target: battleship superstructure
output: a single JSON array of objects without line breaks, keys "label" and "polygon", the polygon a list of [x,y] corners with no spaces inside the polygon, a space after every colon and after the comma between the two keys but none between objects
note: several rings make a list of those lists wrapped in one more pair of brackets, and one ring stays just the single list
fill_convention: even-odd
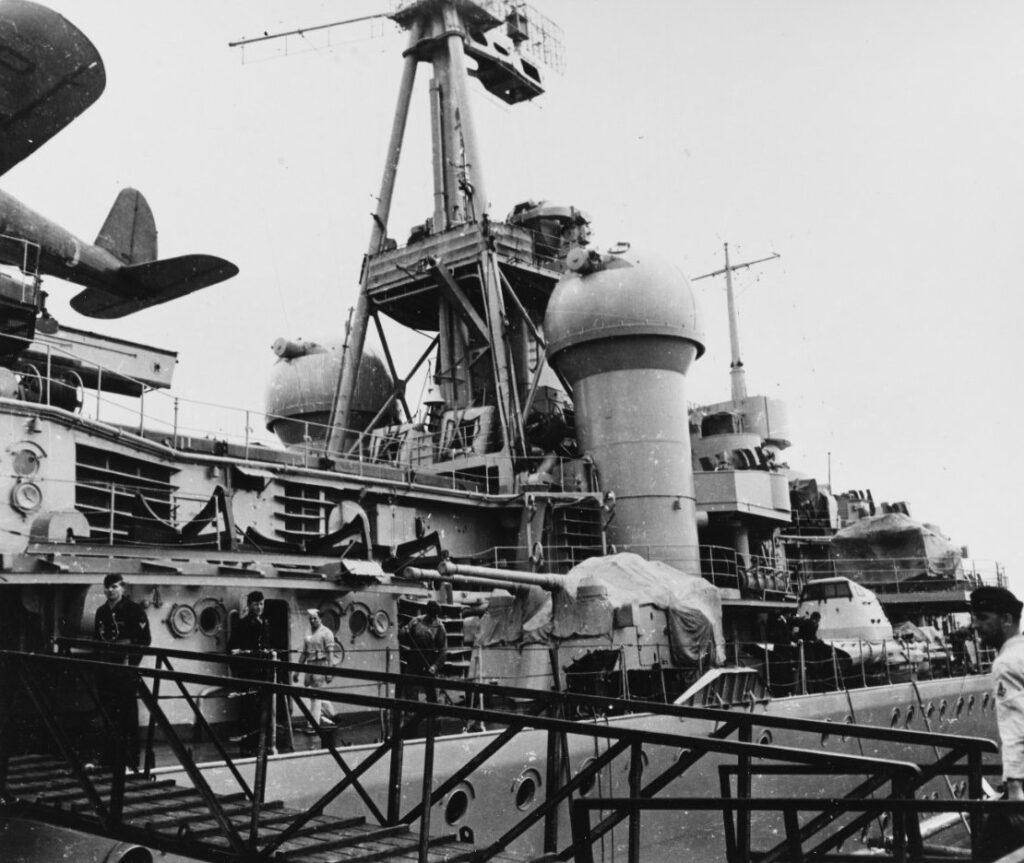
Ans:
[{"label": "battleship superstructure", "polygon": [[[144,393],[170,388],[174,352],[57,325],[42,306],[40,240],[15,234],[3,260],[20,271],[0,282],[4,306],[0,379],[1,483],[0,646],[42,652],[54,637],[89,637],[104,574],[121,572],[148,613],[156,646],[194,651],[196,671],[217,672],[201,655],[221,655],[249,590],[261,588],[279,655],[299,653],[307,608],[317,608],[338,639],[340,661],[350,669],[386,672],[401,668],[400,622],[431,597],[441,598],[449,619],[449,675],[512,684],[530,680],[570,691],[705,704],[740,703],[775,713],[890,725],[895,682],[913,679],[918,702],[981,696],[986,681],[943,653],[893,652],[878,621],[836,636],[825,673],[807,674],[801,652],[780,662],[771,619],[798,611],[801,592],[816,575],[855,575],[867,569],[859,557],[836,557],[833,538],[844,524],[876,518],[873,500],[837,495],[793,474],[781,459],[791,439],[782,402],[746,394],[733,315],[732,398],[691,410],[685,379],[706,340],[688,280],[675,266],[641,247],[591,248],[589,217],[575,205],[521,201],[499,222],[487,192],[468,90],[471,77],[510,106],[543,93],[541,54],[558,50],[553,26],[524,4],[483,0],[411,0],[391,16],[410,34],[382,183],[353,317],[342,341],[278,340],[265,420],[282,447],[198,436],[144,423]],[[388,219],[416,73],[428,65],[434,193],[432,214],[399,244]],[[974,578],[955,562],[938,579],[929,553],[893,565],[915,585],[913,601],[878,599],[918,626],[941,624],[945,614],[962,611]],[[430,344],[410,369],[398,369],[381,318],[431,334]],[[212,724],[235,720],[235,705],[215,690],[196,691]],[[408,384],[429,362],[431,385],[420,408],[407,403]],[[680,608],[657,591],[689,592],[689,578],[714,597]],[[523,626],[550,599],[536,590],[554,592],[546,628]],[[980,708],[961,728],[992,729],[992,712]],[[33,4],[5,0],[0,17],[24,14]],[[169,716],[188,722],[186,705],[170,703]],[[940,655],[957,678],[923,681],[939,675]],[[813,589],[803,595],[806,607],[830,598]],[[721,665],[750,669],[738,678],[717,673]],[[381,336],[378,352],[366,347],[371,331]]]}]

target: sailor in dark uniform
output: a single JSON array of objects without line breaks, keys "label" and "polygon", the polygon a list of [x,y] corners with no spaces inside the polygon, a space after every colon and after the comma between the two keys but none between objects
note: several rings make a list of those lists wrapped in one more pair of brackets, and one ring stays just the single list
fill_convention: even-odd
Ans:
[{"label": "sailor in dark uniform", "polygon": [[[232,627],[227,647],[232,655],[257,658],[268,658],[271,646],[270,623],[263,617],[265,601],[264,593],[257,590],[247,594],[247,614],[236,622]],[[242,756],[252,756],[257,752],[260,715],[260,704],[258,692],[254,690],[240,694],[240,747]],[[251,662],[236,662],[231,665],[233,676],[266,680],[267,672],[262,666]]]},{"label": "sailor in dark uniform", "polygon": [[[108,574],[103,581],[106,601],[96,612],[94,624],[95,637],[102,642],[147,646],[151,644],[152,637],[146,614],[143,608],[126,596],[123,578],[118,574]],[[129,769],[139,770],[139,722],[136,692],[137,675],[118,668],[97,673],[97,690],[102,704],[112,721],[114,727],[110,731],[119,735],[126,749],[126,765]],[[102,657],[110,663],[122,666],[139,666],[142,655],[110,652]],[[110,762],[111,737],[107,737],[107,755]]]}]

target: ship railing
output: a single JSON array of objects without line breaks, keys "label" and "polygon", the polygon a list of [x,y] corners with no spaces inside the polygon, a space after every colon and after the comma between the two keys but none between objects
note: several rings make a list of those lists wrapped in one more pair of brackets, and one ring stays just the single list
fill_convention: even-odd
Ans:
[{"label": "ship railing", "polygon": [[[47,342],[40,345],[46,353],[41,366],[25,362],[16,367],[21,401],[60,409],[183,452],[230,456],[245,462],[298,465],[309,470],[328,466],[339,472],[370,479],[377,478],[485,494],[499,492],[494,469],[481,462],[501,456],[484,445],[459,447],[454,440],[442,444],[438,432],[429,430],[425,421],[385,428],[349,430],[348,438],[355,442],[343,455],[329,450],[326,444],[332,428],[327,424],[240,407],[177,396],[109,366],[85,360],[75,351]],[[514,468],[525,476],[542,465],[545,475],[540,485],[554,490],[575,488],[578,472],[568,467],[574,460],[555,456],[518,461]],[[266,429],[283,422],[291,429],[291,444],[283,447]],[[109,388],[115,379],[121,388],[128,382],[139,394],[129,397]],[[94,385],[94,397],[86,392],[83,375]],[[11,335],[10,339],[32,344],[32,340]],[[191,422],[192,417],[202,417],[199,423]]]},{"label": "ship railing", "polygon": [[[808,641],[797,639],[790,642],[726,641],[722,646],[725,654],[736,666],[753,668],[760,673],[770,693],[776,697],[844,690],[935,679],[964,677],[989,672],[994,653],[982,647],[973,633],[962,630],[935,641],[895,637],[871,642],[860,639],[831,640],[827,637]],[[938,710],[938,720],[976,710],[985,710],[994,705],[987,696],[977,706],[973,697],[961,698],[951,704],[907,706],[904,720],[908,725],[918,710],[929,717]],[[892,721],[897,724],[900,720],[898,709]]]},{"label": "ship railing", "polygon": [[[983,778],[1000,770],[983,762],[999,750],[989,739],[853,724],[843,729],[848,752],[818,743],[836,734],[834,723],[747,711],[660,704],[447,680],[442,685],[453,697],[424,702],[411,695],[413,688],[437,688],[440,680],[341,667],[317,667],[327,678],[364,682],[363,689],[308,688],[280,682],[309,669],[299,663],[59,638],[59,654],[0,651],[4,691],[0,753],[0,788],[6,800],[18,800],[16,749],[58,752],[84,805],[69,808],[21,801],[38,818],[59,818],[64,825],[139,840],[139,829],[126,814],[136,780],[125,769],[130,756],[111,710],[96,693],[97,674],[130,683],[150,715],[145,773],[152,773],[152,742],[158,730],[210,815],[191,816],[188,831],[173,817],[165,832],[146,836],[174,851],[173,838],[190,844],[190,853],[222,859],[271,859],[292,837],[316,835],[323,812],[346,793],[383,828],[418,827],[419,860],[426,860],[432,840],[431,813],[466,783],[494,783],[492,760],[522,734],[531,734],[527,745],[545,758],[514,780],[506,825],[465,859],[489,860],[530,830],[542,832],[544,853],[568,860],[627,820],[630,863],[641,860],[639,808],[617,804],[602,821],[563,845],[558,834],[559,813],[574,796],[600,801],[621,787],[630,801],[663,799],[662,792],[679,794],[691,777],[706,800],[709,792],[706,769],[721,771],[721,800],[751,800],[754,776],[773,774],[801,787],[826,788],[829,816],[810,820],[780,843],[776,831],[724,806],[724,840],[729,859],[750,859],[754,842],[768,842],[767,860],[783,858],[795,842],[818,842],[817,853],[834,849],[871,826],[873,810],[859,805],[881,790],[887,801],[913,800],[926,784],[945,776],[964,776],[970,801],[983,798]],[[301,812],[278,809],[272,829],[265,829],[266,795],[291,760],[271,758],[277,701],[284,700],[289,718],[296,709],[318,730],[326,759],[337,764],[340,773],[315,790],[320,796]],[[258,745],[251,784],[235,763],[221,732],[206,719],[193,693],[217,687],[248,694],[258,711]],[[305,702],[313,697],[339,706],[380,712],[389,718],[387,737],[353,763],[331,734],[317,725]],[[190,706],[198,729],[217,743],[219,761],[201,767],[162,707],[167,689]],[[86,697],[85,724],[96,718],[111,750],[110,773],[95,774],[86,769],[87,747],[76,735],[74,690]],[[457,764],[451,747],[435,758],[444,722],[481,724],[489,729],[467,760]],[[892,824],[895,846],[921,854],[920,822],[895,813]],[[584,711],[643,711],[645,722],[580,722],[567,719]],[[980,851],[981,815],[992,808],[964,806],[974,852]],[[511,713],[486,706],[502,699],[518,700],[523,709]],[[673,809],[675,827],[685,832],[695,816]],[[112,658],[143,654],[140,666],[112,664]],[[899,752],[896,758],[862,756],[863,750]],[[416,778],[403,771],[406,760],[423,765]],[[794,744],[779,746],[765,741],[780,733]],[[181,665],[205,668],[203,673],[175,669]],[[317,782],[314,774],[303,771],[303,783]],[[404,757],[410,745],[415,745],[416,759]],[[590,756],[573,767],[581,749]],[[220,664],[222,675],[205,671]],[[418,791],[402,794],[413,782]],[[377,768],[377,785],[368,784]]]},{"label": "ship railing", "polygon": [[936,561],[925,556],[898,557],[846,558],[795,562],[794,566],[806,581],[836,577],[849,578],[880,594],[909,594],[927,592],[970,590],[983,585],[1006,585],[1005,569],[997,562],[973,560]]}]

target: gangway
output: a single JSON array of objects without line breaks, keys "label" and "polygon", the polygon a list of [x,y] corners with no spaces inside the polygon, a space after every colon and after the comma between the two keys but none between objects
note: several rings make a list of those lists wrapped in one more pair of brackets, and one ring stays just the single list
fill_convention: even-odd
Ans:
[{"label": "gangway", "polygon": [[[438,682],[350,668],[317,668],[351,688],[310,689],[281,682],[306,667],[288,662],[245,658],[242,678],[228,673],[228,656],[103,644],[104,651],[142,652],[146,658],[137,669],[96,660],[96,643],[61,639],[56,653],[0,652],[0,684],[9,695],[0,704],[0,816],[22,816],[201,860],[408,860],[431,861],[594,860],[594,847],[625,821],[627,838],[621,859],[648,861],[644,843],[657,834],[670,846],[710,822],[723,841],[721,858],[729,861],[842,859],[837,849],[887,812],[889,829],[877,860],[948,859],[948,847],[935,857],[921,832],[921,813],[960,811],[976,847],[985,809],[1013,804],[984,802],[982,777],[999,769],[983,761],[998,750],[991,740],[889,728],[844,725],[841,732],[868,755],[823,750],[815,741],[840,732],[832,723],[730,709],[658,704],[449,680],[443,686],[454,698],[435,703],[394,696],[402,685]],[[382,739],[357,751],[323,732],[317,759],[333,768],[307,802],[268,798],[268,788],[283,789],[297,759],[271,754],[275,700],[313,721],[305,701],[315,696],[336,707],[377,711],[390,717]],[[96,673],[129,675],[151,719],[144,773],[126,771],[124,747],[115,739],[112,764],[101,772],[87,769],[87,750],[76,730],[75,713],[95,716],[111,734],[112,721],[95,692]],[[470,779],[482,788],[497,761],[516,747],[536,753],[542,795],[493,815],[492,834],[479,837],[441,822],[453,791]],[[225,732],[208,722],[194,693],[215,689],[255,693],[261,714],[258,756],[241,762],[231,756]],[[162,707],[170,696],[190,706],[196,731],[216,750],[215,763],[201,763]],[[936,800],[922,790],[944,775],[964,778],[967,799]],[[822,793],[756,795],[755,782],[765,775],[791,789],[827,789]],[[440,731],[453,721],[487,728],[486,733],[443,736]],[[582,742],[595,756],[570,771],[570,758]],[[787,740],[787,745],[763,742],[765,730]],[[656,810],[671,812],[671,819],[655,823],[650,820]],[[488,707],[496,700],[519,705],[513,711]],[[222,665],[223,674],[181,669]],[[590,814],[597,809],[604,816],[591,825]],[[766,830],[763,810],[776,819]],[[676,832],[664,839],[665,822]],[[229,657],[236,675],[240,658]]]}]

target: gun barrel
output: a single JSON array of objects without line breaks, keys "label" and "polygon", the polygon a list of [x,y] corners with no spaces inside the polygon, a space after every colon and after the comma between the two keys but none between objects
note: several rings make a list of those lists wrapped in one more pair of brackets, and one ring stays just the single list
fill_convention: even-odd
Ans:
[{"label": "gun barrel", "polygon": [[408,566],[405,571],[413,577],[427,579],[441,577],[490,583],[502,583],[494,586],[520,585],[537,586],[550,590],[560,590],[565,584],[564,576],[553,573],[537,573],[453,563],[449,561],[441,561],[436,572]]}]

